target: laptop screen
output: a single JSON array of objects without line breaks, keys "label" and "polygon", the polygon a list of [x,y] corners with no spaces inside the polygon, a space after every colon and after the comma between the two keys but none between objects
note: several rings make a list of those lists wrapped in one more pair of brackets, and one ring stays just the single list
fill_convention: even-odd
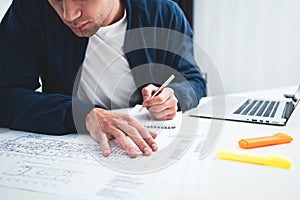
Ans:
[{"label": "laptop screen", "polygon": [[300,99],[300,84],[297,90],[293,96],[293,98],[292,96],[293,101],[298,102]]}]

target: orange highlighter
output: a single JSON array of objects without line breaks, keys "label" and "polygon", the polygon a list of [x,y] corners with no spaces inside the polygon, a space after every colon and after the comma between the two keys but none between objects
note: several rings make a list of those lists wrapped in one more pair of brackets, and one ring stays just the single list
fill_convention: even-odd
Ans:
[{"label": "orange highlighter", "polygon": [[290,143],[293,139],[292,137],[286,134],[282,133],[277,133],[271,136],[258,137],[254,138],[241,139],[239,142],[239,146],[242,148],[246,149],[260,147],[274,145],[279,144]]}]

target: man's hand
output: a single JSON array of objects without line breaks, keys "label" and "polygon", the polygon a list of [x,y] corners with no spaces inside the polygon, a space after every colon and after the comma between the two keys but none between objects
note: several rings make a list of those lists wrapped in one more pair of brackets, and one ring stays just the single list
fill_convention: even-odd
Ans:
[{"label": "man's hand", "polygon": [[110,156],[110,150],[109,143],[108,141],[115,138],[119,142],[122,147],[130,156],[134,158],[138,156],[138,152],[133,144],[128,140],[127,136],[132,140],[143,153],[144,155],[149,156],[153,151],[157,151],[158,148],[156,143],[154,141],[156,134],[152,132],[147,129],[142,125],[133,117],[129,115],[125,114],[117,113],[99,108],[95,108],[86,116],[86,127],[89,132],[94,139],[99,142],[101,147],[103,156]]},{"label": "man's hand", "polygon": [[142,89],[143,101],[143,106],[146,107],[151,114],[154,118],[160,120],[164,120],[173,119],[176,115],[176,113],[178,109],[177,105],[178,101],[174,94],[174,90],[168,87],[163,88],[160,93],[156,96],[152,98],[151,97],[158,89],[159,88],[151,84],[148,85]]}]

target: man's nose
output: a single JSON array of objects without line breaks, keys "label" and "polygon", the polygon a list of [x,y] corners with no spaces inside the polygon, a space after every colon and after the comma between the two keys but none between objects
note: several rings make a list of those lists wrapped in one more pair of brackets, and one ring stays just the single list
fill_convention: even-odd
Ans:
[{"label": "man's nose", "polygon": [[75,3],[73,2],[75,1],[62,1],[64,2],[63,5],[63,16],[66,21],[71,22],[75,20],[79,17],[81,16],[82,12],[80,7]]}]

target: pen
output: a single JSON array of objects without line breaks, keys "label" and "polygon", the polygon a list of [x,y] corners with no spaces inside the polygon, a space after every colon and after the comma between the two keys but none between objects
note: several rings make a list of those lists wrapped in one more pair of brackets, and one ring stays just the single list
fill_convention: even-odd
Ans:
[{"label": "pen", "polygon": [[285,158],[275,155],[263,155],[246,152],[237,151],[229,150],[219,150],[217,153],[217,157],[221,159],[236,161],[262,165],[282,168],[286,168],[287,169],[291,167],[291,162]]},{"label": "pen", "polygon": [[[174,76],[176,75],[172,74],[170,76],[158,89],[150,98],[153,98],[154,97],[165,87],[176,77]],[[144,107],[145,106],[143,106],[142,106],[139,111],[140,113],[141,111]]]}]

